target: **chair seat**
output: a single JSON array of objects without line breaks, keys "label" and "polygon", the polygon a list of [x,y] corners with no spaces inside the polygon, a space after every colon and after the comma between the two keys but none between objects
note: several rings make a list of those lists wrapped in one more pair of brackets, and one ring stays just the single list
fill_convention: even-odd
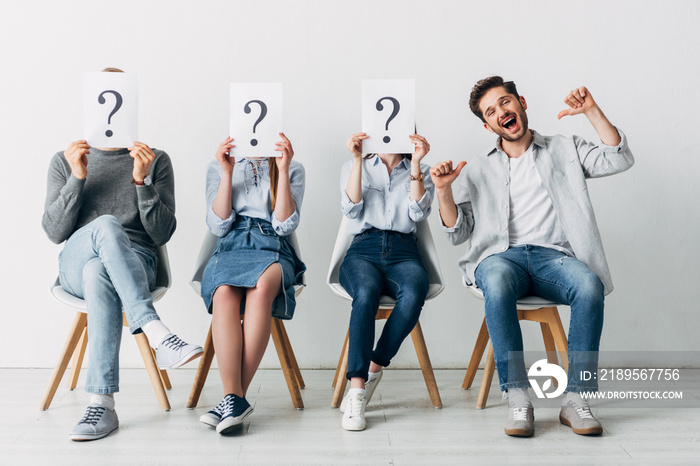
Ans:
[{"label": "chair seat", "polygon": [[[538,296],[526,296],[517,300],[517,308],[520,310],[533,310],[561,305],[562,304],[547,300]],[[464,283],[465,286],[472,295],[480,300],[484,300],[483,292],[475,286],[471,286]]]},{"label": "chair seat", "polygon": [[[201,295],[201,282],[199,281],[194,280],[190,282],[190,284],[194,291],[199,295]],[[305,285],[294,285],[295,294],[295,298],[299,296]]]},{"label": "chair seat", "polygon": [[[61,303],[74,308],[81,312],[87,312],[87,306],[86,301],[69,293],[59,285],[54,285],[51,289],[51,293],[54,298]],[[154,303],[159,300],[167,293],[168,288],[163,286],[159,286],[150,292]]]},{"label": "chair seat", "polygon": [[[351,297],[343,287],[338,283],[328,283],[329,286],[334,293],[344,299],[352,301]],[[442,284],[433,283],[429,285],[426,301],[432,299],[441,293],[444,288]],[[383,294],[380,298],[379,306],[382,308],[393,308],[396,303],[394,299]]]}]

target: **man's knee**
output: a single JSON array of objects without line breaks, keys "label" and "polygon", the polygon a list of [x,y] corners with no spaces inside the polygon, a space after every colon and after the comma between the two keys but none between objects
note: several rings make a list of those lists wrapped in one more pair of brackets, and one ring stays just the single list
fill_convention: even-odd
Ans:
[{"label": "man's knee", "polygon": [[496,298],[500,296],[514,294],[516,285],[517,278],[514,273],[511,267],[497,259],[492,259],[482,270],[477,269],[476,279],[477,285],[483,292],[491,297]]},{"label": "man's knee", "polygon": [[91,290],[99,289],[104,290],[113,290],[114,288],[110,278],[102,262],[99,258],[94,258],[86,263],[83,268],[83,287],[85,292],[87,293]]},{"label": "man's knee", "polygon": [[115,216],[107,214],[96,218],[96,219],[91,222],[93,226],[93,231],[106,238],[112,238],[126,236],[126,232],[120,222]]},{"label": "man's knee", "polygon": [[577,279],[572,287],[571,291],[573,299],[583,299],[589,301],[603,301],[604,297],[604,287],[600,279],[592,272]]}]

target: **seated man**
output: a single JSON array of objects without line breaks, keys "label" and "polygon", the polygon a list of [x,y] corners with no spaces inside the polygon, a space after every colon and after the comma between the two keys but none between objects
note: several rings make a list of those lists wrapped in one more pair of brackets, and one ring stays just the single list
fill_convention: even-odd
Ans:
[{"label": "seated man", "polygon": [[156,284],[156,248],[169,240],[176,227],[174,195],[174,180],[171,162],[166,153],[138,142],[128,149],[92,149],[84,139],[70,144],[66,151],[55,154],[49,167],[47,195],[42,225],[49,238],[56,243],[67,241],[59,257],[59,273],[61,286],[68,292],[87,301],[88,338],[90,359],[85,390],[92,395],[86,413],[69,435],[74,440],[92,440],[104,437],[118,427],[113,394],[119,390],[119,350],[122,331],[122,311],[126,316],[131,333],[143,331],[156,352],[157,365],[162,369],[178,367],[202,354],[202,347],[183,342],[161,322],[153,306],[150,291]]},{"label": "seated man", "polygon": [[508,391],[509,415],[505,430],[507,435],[530,436],[535,432],[533,410],[528,391],[529,383],[524,363],[522,338],[516,308],[516,300],[527,295],[534,295],[572,307],[568,341],[569,359],[568,383],[559,419],[579,434],[599,434],[603,430],[580,393],[597,390],[597,380],[581,381],[580,370],[595,370],[603,321],[604,296],[612,291],[612,284],[592,206],[587,191],[586,179],[619,173],[631,167],[634,161],[624,135],[610,123],[585,87],[570,92],[564,101],[570,106],[557,116],[585,114],[602,140],[602,145],[591,144],[578,137],[544,136],[528,129],[526,100],[518,94],[515,84],[494,76],[479,81],[471,91],[470,108],[482,121],[487,130],[500,136],[491,152],[475,158],[459,179],[455,198],[450,188],[467,162],[454,166],[451,161],[435,164],[431,170],[439,202],[440,214],[448,239],[455,245],[469,240],[466,255],[458,262],[467,281],[481,289],[485,299],[485,318],[492,342],[501,391]]}]

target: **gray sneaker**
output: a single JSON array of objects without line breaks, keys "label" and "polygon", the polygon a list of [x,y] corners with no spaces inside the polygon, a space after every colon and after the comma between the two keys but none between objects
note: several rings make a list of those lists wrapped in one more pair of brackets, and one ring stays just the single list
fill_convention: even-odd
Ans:
[{"label": "gray sneaker", "polygon": [[512,404],[509,404],[508,419],[505,428],[505,433],[510,436],[526,437],[530,437],[534,435],[534,410],[532,404],[529,404],[525,407],[516,407]]},{"label": "gray sneaker", "polygon": [[[375,379],[366,381],[365,386],[366,393],[365,398],[366,398],[365,405],[368,405],[375,390],[381,379],[383,375],[383,370],[380,370],[379,375]],[[344,413],[347,406],[348,401],[347,396],[343,398],[340,407],[340,412]]]},{"label": "gray sneaker", "polygon": [[559,417],[561,423],[571,427],[576,434],[585,435],[600,435],[603,431],[602,425],[592,414],[588,404],[584,399],[581,403],[575,403],[571,401],[562,406]]},{"label": "gray sneaker", "polygon": [[174,334],[170,334],[161,342],[156,350],[156,358],[159,369],[171,369],[179,367],[196,358],[202,355],[203,351],[201,347],[197,345],[189,344],[183,341]]},{"label": "gray sneaker", "polygon": [[119,422],[116,412],[96,403],[88,405],[84,416],[73,429],[70,434],[70,438],[75,441],[79,441],[94,440],[102,438],[106,436],[118,428]]}]

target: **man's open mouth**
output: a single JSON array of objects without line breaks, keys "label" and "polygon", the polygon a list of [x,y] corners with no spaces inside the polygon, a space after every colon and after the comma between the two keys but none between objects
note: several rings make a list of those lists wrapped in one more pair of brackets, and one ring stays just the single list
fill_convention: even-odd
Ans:
[{"label": "man's open mouth", "polygon": [[503,127],[509,130],[511,130],[516,126],[517,122],[516,116],[512,116],[508,117],[502,124]]}]

